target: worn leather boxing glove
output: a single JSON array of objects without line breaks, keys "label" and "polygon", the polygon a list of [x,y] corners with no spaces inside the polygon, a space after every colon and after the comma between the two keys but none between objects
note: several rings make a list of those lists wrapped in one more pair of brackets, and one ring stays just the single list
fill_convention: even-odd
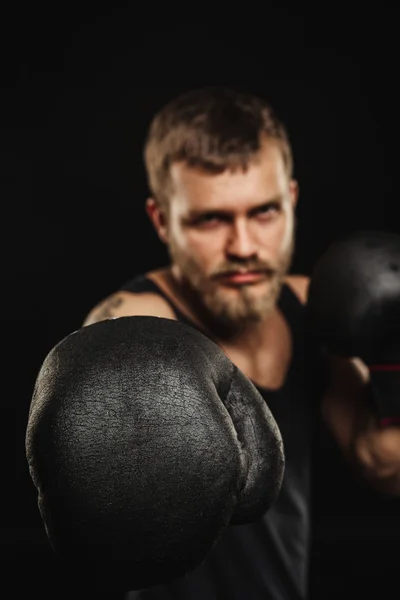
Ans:
[{"label": "worn leather boxing glove", "polygon": [[357,231],[349,234],[332,243],[316,263],[312,272],[307,309],[310,331],[327,350],[343,356],[360,357],[368,367],[370,375],[370,399],[381,427],[400,424],[400,235],[383,231]]},{"label": "worn leather boxing glove", "polygon": [[84,565],[80,573],[96,573],[97,585],[135,589],[147,587],[184,575],[203,561],[227,526],[258,519],[274,502],[280,490],[284,469],[284,456],[281,436],[272,414],[254,386],[215,343],[198,331],[180,322],[156,317],[122,317],[84,327],[61,340],[46,357],[37,378],[32,400],[26,435],[26,451],[32,479],[38,491],[38,503],[50,543],[58,556],[69,563]]}]

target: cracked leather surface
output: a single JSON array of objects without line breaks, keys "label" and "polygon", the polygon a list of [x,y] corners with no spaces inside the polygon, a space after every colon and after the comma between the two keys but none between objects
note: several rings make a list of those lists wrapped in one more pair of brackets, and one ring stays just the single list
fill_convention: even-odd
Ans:
[{"label": "cracked leather surface", "polygon": [[198,331],[183,323],[156,317],[123,317],[91,325],[74,332],[59,342],[46,357],[37,378],[32,400],[26,436],[26,451],[31,475],[38,492],[38,504],[50,543],[60,558],[79,564],[86,574],[95,571],[101,582],[112,585],[114,576],[120,585],[132,589],[154,585],[186,573],[202,562],[227,527],[259,518],[273,503],[279,494],[284,470],[284,456],[281,436],[272,414],[254,385],[233,364],[218,346]]}]

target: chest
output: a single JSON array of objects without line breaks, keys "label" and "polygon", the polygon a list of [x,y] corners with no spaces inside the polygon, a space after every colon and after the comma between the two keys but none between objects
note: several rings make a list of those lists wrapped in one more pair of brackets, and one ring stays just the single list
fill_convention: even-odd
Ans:
[{"label": "chest", "polygon": [[291,362],[293,354],[293,342],[290,328],[280,312],[269,328],[264,339],[255,347],[249,348],[244,345],[241,347],[223,345],[224,350],[228,356],[237,367],[258,386],[274,390],[281,388],[285,381]]}]

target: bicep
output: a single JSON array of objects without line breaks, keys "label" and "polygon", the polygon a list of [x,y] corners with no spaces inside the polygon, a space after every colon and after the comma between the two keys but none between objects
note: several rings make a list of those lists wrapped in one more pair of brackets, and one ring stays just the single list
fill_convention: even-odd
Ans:
[{"label": "bicep", "polygon": [[103,320],[116,318],[124,316],[154,316],[175,319],[176,317],[172,309],[163,298],[151,293],[134,294],[130,292],[121,291],[113,294],[101,301],[90,310],[83,321],[83,327]]}]

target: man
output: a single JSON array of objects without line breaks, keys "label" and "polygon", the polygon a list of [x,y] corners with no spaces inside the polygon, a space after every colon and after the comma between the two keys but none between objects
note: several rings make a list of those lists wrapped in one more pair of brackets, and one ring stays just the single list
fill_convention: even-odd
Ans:
[{"label": "man", "polygon": [[81,327],[59,342],[46,357],[36,381],[27,425],[26,454],[47,536],[73,584],[99,590],[127,591],[129,599],[298,599],[306,597],[310,532],[310,455],[315,426],[320,412],[352,467],[382,493],[400,496],[400,237],[382,232],[362,232],[334,244],[319,261],[310,278],[288,274],[294,249],[294,217],[298,194],[288,136],[268,105],[260,99],[223,88],[195,90],[173,100],[153,118],[144,154],[152,195],[145,207],[170,256],[170,265],[130,280],[91,310]]},{"label": "man", "polygon": [[320,410],[349,463],[377,489],[389,494],[399,494],[399,428],[379,429],[365,399],[370,371],[360,359],[335,356],[326,361],[305,332],[305,307],[310,282],[306,276],[289,274],[295,243],[295,211],[299,193],[298,184],[293,177],[292,151],[286,131],[265,101],[224,88],[193,90],[173,100],[156,115],[151,125],[145,148],[145,160],[151,197],[146,202],[147,213],[161,241],[166,245],[171,259],[169,265],[134,278],[94,307],[84,320],[85,327],[101,320],[131,315],[151,315],[185,322],[201,331],[218,344],[232,361],[257,387],[277,420],[284,442],[286,464],[282,490],[276,503],[262,518],[253,523],[229,528],[202,565],[184,577],[143,591],[130,592],[129,598],[242,599],[298,599],[307,597],[308,558],[310,539],[310,453],[316,416]]}]

